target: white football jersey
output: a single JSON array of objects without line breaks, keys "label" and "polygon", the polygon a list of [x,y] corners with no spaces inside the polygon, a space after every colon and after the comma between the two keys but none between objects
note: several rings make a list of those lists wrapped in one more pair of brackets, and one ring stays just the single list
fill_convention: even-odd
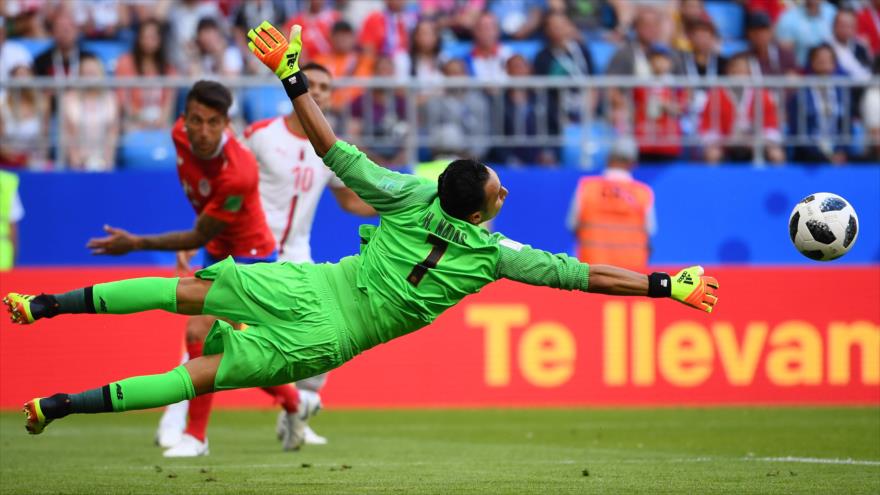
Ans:
[{"label": "white football jersey", "polygon": [[255,122],[245,130],[245,142],[257,159],[259,166],[259,192],[268,223],[278,243],[279,260],[295,262],[311,262],[310,245],[310,233],[317,205],[325,186],[333,188],[345,187],[341,180],[327,167],[316,153],[306,136],[295,135],[288,126],[283,115],[275,118]]}]

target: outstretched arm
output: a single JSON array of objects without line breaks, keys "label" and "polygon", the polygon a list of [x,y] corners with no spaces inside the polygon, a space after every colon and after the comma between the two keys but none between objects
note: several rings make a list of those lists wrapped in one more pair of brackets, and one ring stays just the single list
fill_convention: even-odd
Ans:
[{"label": "outstretched arm", "polygon": [[88,241],[87,246],[94,255],[120,255],[137,250],[183,250],[200,248],[226,228],[227,223],[207,215],[202,214],[198,218],[195,226],[192,230],[171,232],[160,234],[143,236],[132,234],[124,230],[105,225],[104,229],[109,235],[102,238],[95,238]]},{"label": "outstretched arm", "polygon": [[609,265],[588,265],[564,254],[554,254],[506,239],[500,239],[500,255],[496,270],[496,277],[510,279],[528,284],[611,295],[629,296],[668,297],[703,311],[711,312],[717,300],[715,292],[719,283],[713,277],[703,276],[703,267],[696,266],[687,268],[672,276],[658,271],[648,275]]},{"label": "outstretched arm", "polygon": [[381,214],[404,208],[410,205],[430,201],[437,193],[436,184],[411,175],[397,173],[379,166],[370,160],[355,147],[338,139],[326,121],[318,106],[311,97],[305,96],[308,91],[308,83],[300,71],[298,64],[302,47],[300,26],[296,25],[291,29],[289,41],[269,23],[265,21],[248,33],[250,51],[280,78],[309,139],[317,154],[323,157],[324,162],[343,182],[372,207]]},{"label": "outstretched arm", "polygon": [[356,215],[368,217],[378,214],[375,209],[359,197],[352,189],[345,187],[338,187],[336,188],[330,188],[337,202],[343,210]]},{"label": "outstretched arm", "polygon": [[308,84],[300,70],[298,64],[302,48],[301,33],[302,27],[296,24],[291,28],[289,41],[273,26],[267,20],[248,32],[248,47],[262,63],[275,72],[282,82],[308,138],[319,156],[324,157],[338,139],[324,117],[322,112],[312,98],[308,96]]}]

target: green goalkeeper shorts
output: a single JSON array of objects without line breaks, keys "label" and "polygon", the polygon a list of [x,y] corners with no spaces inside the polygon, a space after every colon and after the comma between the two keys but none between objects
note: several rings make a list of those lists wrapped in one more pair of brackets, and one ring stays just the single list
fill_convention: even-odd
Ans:
[{"label": "green goalkeeper shorts", "polygon": [[204,355],[224,353],[215,380],[215,390],[286,384],[323,373],[339,366],[353,357],[344,319],[338,304],[339,295],[331,292],[326,271],[341,269],[336,265],[295,264],[287,262],[238,265],[230,257],[196,273],[197,278],[214,281],[206,296],[203,313],[225,318],[248,325],[244,330],[234,330],[230,324],[223,321],[215,322],[205,341]]}]

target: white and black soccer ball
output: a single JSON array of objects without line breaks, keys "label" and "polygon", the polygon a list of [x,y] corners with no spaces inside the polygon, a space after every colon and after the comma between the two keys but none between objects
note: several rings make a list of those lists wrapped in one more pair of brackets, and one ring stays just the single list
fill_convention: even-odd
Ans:
[{"label": "white and black soccer ball", "polygon": [[821,192],[806,197],[796,205],[791,214],[789,222],[789,234],[794,245],[802,254],[811,259],[819,261],[831,261],[844,255],[853,247],[858,235],[858,218],[854,208],[843,198],[833,193]]}]

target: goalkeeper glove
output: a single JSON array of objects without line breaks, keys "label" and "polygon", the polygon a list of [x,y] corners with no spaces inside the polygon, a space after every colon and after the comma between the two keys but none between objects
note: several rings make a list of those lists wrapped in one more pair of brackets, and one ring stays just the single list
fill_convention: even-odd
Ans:
[{"label": "goalkeeper glove", "polygon": [[719,288],[718,282],[714,277],[704,276],[704,270],[702,266],[694,266],[683,269],[672,277],[665,273],[656,272],[649,275],[649,297],[668,297],[687,305],[711,313],[718,300],[715,290]]},{"label": "goalkeeper glove", "polygon": [[263,21],[260,25],[248,32],[248,46],[252,53],[281,80],[289,97],[293,99],[308,92],[308,83],[305,75],[300,73],[299,64],[298,64],[302,49],[301,33],[302,29],[300,25],[294,25],[291,29],[289,42],[269,21]]}]

